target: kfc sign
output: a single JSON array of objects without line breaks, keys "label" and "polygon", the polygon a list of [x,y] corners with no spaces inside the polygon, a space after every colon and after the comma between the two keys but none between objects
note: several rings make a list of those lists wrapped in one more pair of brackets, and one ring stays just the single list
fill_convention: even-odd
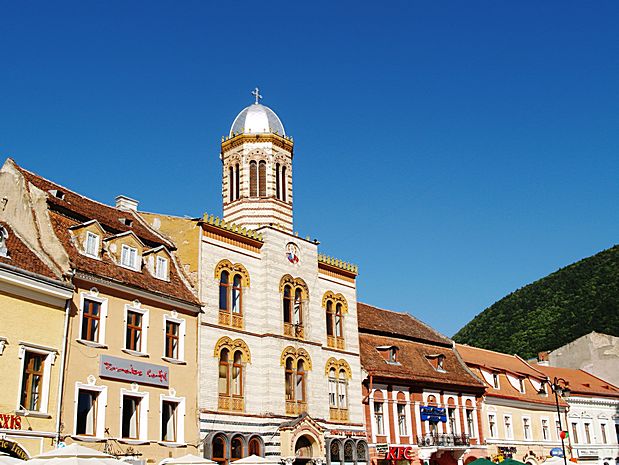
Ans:
[{"label": "kfc sign", "polygon": [[416,458],[416,454],[413,448],[409,446],[390,446],[387,453],[385,457],[386,460],[413,460]]}]

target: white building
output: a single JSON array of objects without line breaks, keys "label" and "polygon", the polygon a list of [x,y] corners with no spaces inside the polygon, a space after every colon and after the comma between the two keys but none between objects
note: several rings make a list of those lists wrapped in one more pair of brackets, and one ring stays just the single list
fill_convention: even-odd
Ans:
[{"label": "white building", "polygon": [[535,368],[547,375],[552,383],[556,379],[564,386],[566,381],[571,393],[565,399],[569,406],[567,417],[567,425],[563,425],[563,429],[568,431],[569,435],[566,445],[569,451],[567,455],[577,459],[579,463],[595,465],[613,465],[619,461],[619,388],[582,370],[537,365]]},{"label": "white building", "polygon": [[318,242],[293,233],[293,183],[292,178],[293,140],[287,136],[281,121],[271,109],[259,103],[256,91],[256,102],[241,111],[233,123],[228,136],[223,138],[221,151],[222,175],[223,219],[207,216],[198,221],[152,214],[142,214],[154,227],[173,237],[179,246],[179,255],[198,289],[204,306],[200,338],[200,424],[205,456],[222,464],[253,454],[282,459],[291,464],[332,462],[326,452],[331,447],[339,447],[342,462],[367,462],[367,454],[361,397],[361,377],[356,308],[356,266],[318,254]]}]

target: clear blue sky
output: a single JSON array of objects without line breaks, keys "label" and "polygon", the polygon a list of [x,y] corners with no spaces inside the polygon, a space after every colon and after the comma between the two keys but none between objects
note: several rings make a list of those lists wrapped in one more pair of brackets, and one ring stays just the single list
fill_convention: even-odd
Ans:
[{"label": "clear blue sky", "polygon": [[567,264],[616,244],[619,233],[619,1],[530,1],[270,2],[144,1],[0,1],[0,158],[14,157],[21,165],[93,198],[110,203],[120,192],[138,199],[143,210],[195,216],[221,212],[219,143],[238,111],[252,101],[251,90],[258,84],[264,96],[263,103],[275,109],[294,141],[295,230],[321,240],[321,251],[359,264],[358,300],[388,308],[409,311],[449,336],[498,298]]}]

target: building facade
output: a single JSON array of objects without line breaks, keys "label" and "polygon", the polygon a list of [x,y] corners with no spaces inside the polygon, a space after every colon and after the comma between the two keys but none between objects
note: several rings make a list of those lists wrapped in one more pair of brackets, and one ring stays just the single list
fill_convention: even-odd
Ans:
[{"label": "building facade", "polygon": [[102,450],[135,463],[158,462],[164,459],[197,451],[199,445],[197,391],[197,373],[198,317],[202,306],[176,261],[174,244],[149,227],[136,212],[137,202],[119,195],[115,208],[96,202],[34,174],[8,160],[2,169],[2,175],[12,177],[12,187],[8,192],[9,201],[16,197],[30,214],[26,225],[14,214],[11,220],[23,230],[33,229],[33,237],[41,237],[40,247],[73,283],[73,291],[68,305],[67,320],[62,319],[66,348],[63,352],[65,373],[62,383],[62,400],[57,433],[59,442],[66,443],[76,442]]},{"label": "building facade", "polygon": [[[221,148],[224,219],[208,215],[197,221],[146,213],[142,215],[153,227],[176,240],[187,273],[195,282],[204,305],[200,328],[200,423],[204,456],[222,464],[253,454],[288,463],[367,462],[367,450],[361,403],[361,375],[357,326],[356,287],[357,267],[319,254],[317,241],[292,233],[292,173],[293,143],[275,112],[256,101],[237,116]],[[337,457],[327,454],[331,447],[342,451]]]},{"label": "building facade", "polygon": [[[458,344],[456,348],[468,366],[487,385],[482,410],[482,423],[489,454],[492,459],[513,458],[529,465],[538,465],[551,456],[551,450],[562,447],[559,435],[559,417],[557,413],[554,396],[547,386],[545,375],[531,366],[518,356],[505,354]],[[559,399],[562,419],[564,422],[567,405],[563,399]]]},{"label": "building facade", "polygon": [[564,398],[569,407],[567,415],[567,424],[562,425],[564,430],[568,431],[569,435],[567,440],[568,454],[580,463],[595,465],[611,465],[619,463],[619,388],[582,370],[552,367],[540,363],[534,367],[547,376],[550,381],[557,379],[564,380],[571,393]]},{"label": "building facade", "polygon": [[470,372],[453,347],[453,342],[406,313],[395,312],[359,303],[358,312],[361,361],[364,372],[363,397],[367,432],[370,443],[370,455],[374,464],[379,465],[419,463],[434,465],[463,465],[486,455],[483,430],[481,426],[482,398],[485,389],[483,383]]},{"label": "building facade", "polygon": [[[0,395],[0,453],[5,453],[24,460],[54,448],[58,441],[59,420],[66,323],[69,313],[68,303],[72,295],[72,286],[52,263],[32,249],[9,224],[0,220],[0,372],[2,376]],[[11,209],[17,205],[7,202],[6,208]],[[0,177],[0,185],[5,180]]]}]

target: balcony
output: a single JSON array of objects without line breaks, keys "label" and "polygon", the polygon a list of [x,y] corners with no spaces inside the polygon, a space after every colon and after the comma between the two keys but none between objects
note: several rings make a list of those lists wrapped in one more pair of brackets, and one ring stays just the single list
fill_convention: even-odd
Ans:
[{"label": "balcony", "polygon": [[244,411],[244,397],[233,397],[225,395],[220,394],[218,400],[218,410],[235,411],[240,412]]},{"label": "balcony", "polygon": [[348,409],[342,409],[330,407],[330,420],[335,421],[348,421],[349,418]]},{"label": "balcony", "polygon": [[471,444],[469,435],[461,434],[428,434],[417,437],[417,444],[421,447],[442,447],[446,448],[461,447],[467,447]]},{"label": "balcony", "polygon": [[286,400],[286,415],[299,415],[302,413],[307,411],[307,403],[304,401],[296,401]]},{"label": "balcony", "polygon": [[284,323],[284,335],[286,336],[293,337],[299,339],[304,339],[304,329],[302,324],[301,324]]},{"label": "balcony", "polygon": [[218,321],[220,325],[231,326],[235,328],[243,329],[244,325],[244,320],[242,315],[240,314],[231,313],[227,311],[219,309],[219,317]]},{"label": "balcony", "polygon": [[328,334],[327,339],[327,343],[328,347],[344,350],[345,345],[344,344],[344,339],[341,337],[333,336],[329,336]]}]

